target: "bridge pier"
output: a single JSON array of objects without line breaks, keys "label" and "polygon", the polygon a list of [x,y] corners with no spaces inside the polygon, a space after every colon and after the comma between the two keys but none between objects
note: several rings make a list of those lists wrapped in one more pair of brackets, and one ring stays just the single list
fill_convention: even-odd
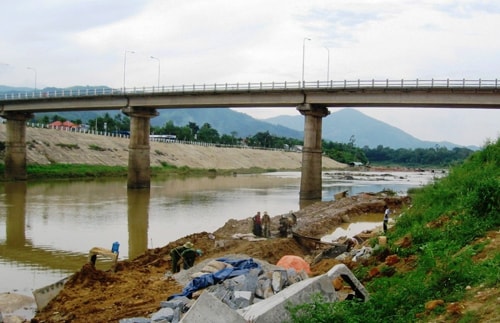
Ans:
[{"label": "bridge pier", "polygon": [[149,142],[150,128],[150,119],[159,115],[155,109],[135,107],[122,108],[123,113],[130,117],[130,135],[129,150],[128,175],[127,188],[132,189],[149,188],[151,171],[150,164],[150,146]]},{"label": "bridge pier", "polygon": [[321,200],[322,194],[322,179],[321,175],[322,167],[322,118],[326,116],[330,113],[325,106],[306,104],[302,104],[296,108],[301,114],[305,116],[304,127],[304,144],[302,154],[301,181],[300,190],[300,200],[303,202],[307,200],[311,201]]},{"label": "bridge pier", "polygon": [[27,180],[27,171],[26,167],[27,163],[26,148],[26,121],[32,118],[34,114],[27,112],[4,112],[1,116],[7,120],[6,125],[6,142],[5,167],[4,178],[8,181],[20,181]]}]

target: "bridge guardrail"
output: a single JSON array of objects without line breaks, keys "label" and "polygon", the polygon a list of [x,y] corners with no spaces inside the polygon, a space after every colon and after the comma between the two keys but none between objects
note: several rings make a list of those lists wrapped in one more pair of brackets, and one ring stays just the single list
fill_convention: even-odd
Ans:
[{"label": "bridge guardrail", "polygon": [[83,89],[67,89],[48,91],[41,90],[37,91],[17,92],[9,92],[0,94],[0,101],[5,100],[20,100],[39,99],[63,97],[114,96],[149,94],[189,93],[226,92],[235,91],[233,92],[245,91],[296,90],[300,89],[307,90],[334,90],[357,89],[436,89],[440,88],[461,89],[499,89],[499,84],[498,79],[482,79],[472,80],[462,79],[458,80],[448,79],[406,79],[392,80],[388,79],[382,80],[360,80],[324,81],[261,82],[255,83],[250,82],[246,83],[223,83],[161,86],[125,88],[94,87]]}]

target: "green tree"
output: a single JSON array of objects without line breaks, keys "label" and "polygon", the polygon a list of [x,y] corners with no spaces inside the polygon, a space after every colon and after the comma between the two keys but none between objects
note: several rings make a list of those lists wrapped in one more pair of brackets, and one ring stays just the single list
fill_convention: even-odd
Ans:
[{"label": "green tree", "polygon": [[189,141],[190,141],[194,140],[194,136],[192,133],[192,129],[187,126],[182,127],[178,128],[177,133],[176,135],[178,140]]},{"label": "green tree", "polygon": [[194,122],[189,122],[187,126],[191,129],[191,132],[193,137],[197,135],[199,130],[200,130],[199,126]]},{"label": "green tree", "polygon": [[204,123],[198,132],[198,136],[197,137],[199,141],[210,143],[218,143],[220,139],[219,134],[217,130],[211,127],[212,126],[208,123]]}]

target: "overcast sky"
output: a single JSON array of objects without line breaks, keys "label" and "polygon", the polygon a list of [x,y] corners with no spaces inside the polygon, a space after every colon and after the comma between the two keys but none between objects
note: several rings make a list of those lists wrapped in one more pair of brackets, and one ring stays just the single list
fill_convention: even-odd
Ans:
[{"label": "overcast sky", "polygon": [[[49,86],[64,87],[76,85],[105,85],[118,88],[125,82],[127,87],[157,85],[159,69],[161,85],[246,82],[301,81],[303,65],[305,81],[327,80],[386,79],[500,79],[500,2],[476,0],[303,0],[69,0],[3,0],[0,12],[0,85],[35,87],[35,74],[38,89]],[[464,145],[483,145],[486,139],[494,140],[500,136],[500,110],[407,109],[360,109],[363,113],[395,126],[422,140],[449,141]],[[257,118],[265,118],[282,114],[297,115],[297,110],[291,109],[238,109]]]}]

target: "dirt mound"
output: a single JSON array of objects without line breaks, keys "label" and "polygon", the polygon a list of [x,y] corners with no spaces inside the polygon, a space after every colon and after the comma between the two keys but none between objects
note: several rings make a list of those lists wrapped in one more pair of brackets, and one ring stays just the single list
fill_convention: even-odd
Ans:
[{"label": "dirt mound", "polygon": [[80,271],[71,276],[71,277],[66,283],[67,287],[81,286],[90,287],[96,284],[111,284],[120,280],[111,272],[106,272],[96,269],[92,264],[88,263],[82,267]]}]

